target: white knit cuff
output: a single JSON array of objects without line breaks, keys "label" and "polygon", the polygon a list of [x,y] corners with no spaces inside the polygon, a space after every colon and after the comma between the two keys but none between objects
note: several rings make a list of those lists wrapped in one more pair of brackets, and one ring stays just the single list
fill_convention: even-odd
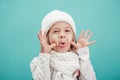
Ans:
[{"label": "white knit cuff", "polygon": [[49,61],[50,55],[51,54],[45,53],[40,53],[39,56],[41,59],[46,59],[44,60]]},{"label": "white knit cuff", "polygon": [[83,48],[78,48],[80,49],[76,50],[78,55],[80,56],[78,57],[82,60],[88,60],[90,55],[89,54],[89,48],[87,47]]}]

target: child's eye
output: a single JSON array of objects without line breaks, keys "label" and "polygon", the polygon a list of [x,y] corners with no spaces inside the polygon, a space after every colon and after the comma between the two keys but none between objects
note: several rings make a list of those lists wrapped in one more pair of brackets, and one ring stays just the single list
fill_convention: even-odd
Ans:
[{"label": "child's eye", "polygon": [[57,33],[59,31],[53,31],[53,33]]},{"label": "child's eye", "polygon": [[65,30],[65,32],[70,32],[70,30]]}]

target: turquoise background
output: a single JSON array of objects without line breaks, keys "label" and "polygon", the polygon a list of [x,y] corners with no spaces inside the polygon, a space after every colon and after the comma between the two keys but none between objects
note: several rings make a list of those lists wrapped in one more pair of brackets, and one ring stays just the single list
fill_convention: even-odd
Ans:
[{"label": "turquoise background", "polygon": [[42,18],[49,12],[52,10],[57,9],[62,10],[68,13],[73,17],[77,27],[77,37],[82,29],[86,30],[90,29],[94,34],[91,40],[97,40],[96,44],[95,44],[91,46],[90,45],[91,61],[94,67],[95,73],[96,71],[97,80],[120,80],[120,35],[119,37],[120,31],[120,0],[0,0],[0,80],[31,80],[32,76],[29,65],[32,59],[36,56],[38,56],[40,49],[40,45],[37,37],[37,33],[39,32]]}]

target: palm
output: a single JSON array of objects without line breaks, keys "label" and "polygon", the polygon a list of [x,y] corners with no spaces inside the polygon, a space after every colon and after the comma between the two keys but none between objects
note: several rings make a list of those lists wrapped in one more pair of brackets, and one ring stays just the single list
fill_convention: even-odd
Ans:
[{"label": "palm", "polygon": [[92,32],[89,36],[88,34],[90,30],[87,30],[84,34],[84,31],[81,32],[77,43],[76,43],[72,41],[71,43],[76,49],[86,47],[95,43],[96,41],[97,40],[91,41],[89,42],[90,39],[93,34]]},{"label": "palm", "polygon": [[81,45],[81,46],[85,46],[89,43],[88,42],[87,40],[83,38],[84,39],[80,39],[79,42]]}]

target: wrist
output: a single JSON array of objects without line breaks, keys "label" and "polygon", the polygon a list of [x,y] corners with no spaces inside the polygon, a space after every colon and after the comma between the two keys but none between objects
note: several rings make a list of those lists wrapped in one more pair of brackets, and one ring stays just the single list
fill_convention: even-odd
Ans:
[{"label": "wrist", "polygon": [[48,55],[49,51],[44,49],[43,49],[42,48],[40,52],[43,53],[47,53]]}]

